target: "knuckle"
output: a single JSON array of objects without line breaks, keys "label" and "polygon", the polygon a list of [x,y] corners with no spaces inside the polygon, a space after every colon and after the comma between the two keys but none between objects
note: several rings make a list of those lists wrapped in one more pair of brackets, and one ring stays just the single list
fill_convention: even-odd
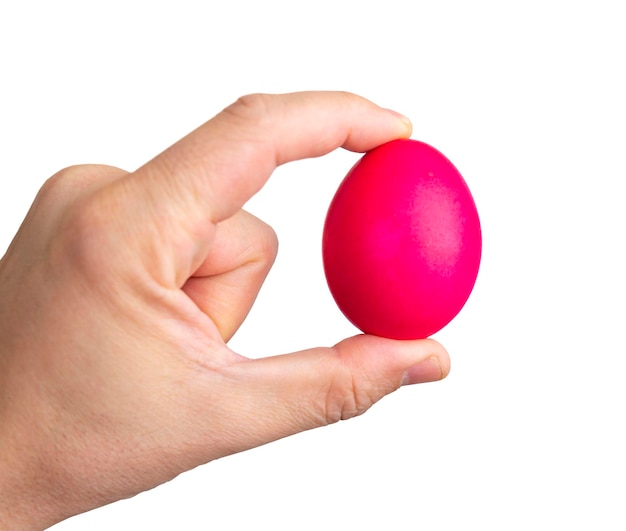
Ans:
[{"label": "knuckle", "polygon": [[73,189],[75,189],[78,183],[82,178],[83,172],[82,170],[83,166],[71,166],[61,170],[46,180],[40,189],[38,195],[40,200],[51,201],[57,202],[68,197]]},{"label": "knuckle", "polygon": [[272,96],[268,94],[258,93],[254,93],[239,97],[235,102],[225,109],[225,113],[237,121],[250,122],[258,122],[263,121],[269,116]]},{"label": "knuckle", "polygon": [[356,417],[367,411],[376,401],[368,389],[367,382],[357,377],[348,365],[340,361],[330,380],[326,395],[325,408],[325,417],[328,424]]},{"label": "knuckle", "polygon": [[255,216],[243,210],[237,214],[236,219],[245,226],[245,233],[241,253],[238,257],[239,263],[246,264],[256,264],[262,266],[263,270],[267,266],[271,267],[275,260],[278,250],[278,238],[273,228],[269,225]]},{"label": "knuckle", "polygon": [[278,252],[278,238],[273,228],[265,223],[261,222],[260,232],[260,236],[257,240],[258,250],[259,255],[262,261],[271,264],[274,262]]},{"label": "knuckle", "polygon": [[102,280],[103,275],[115,254],[115,246],[110,236],[110,224],[114,221],[111,215],[112,209],[100,194],[92,194],[74,201],[70,207],[66,210],[60,222],[58,230],[51,247],[53,262],[69,264],[73,272],[79,273],[80,277],[98,282]]},{"label": "knuckle", "polygon": [[112,166],[84,164],[69,166],[59,171],[45,181],[38,193],[38,200],[53,204],[57,210],[70,207],[72,203],[92,190],[127,174],[124,170]]},{"label": "knuckle", "polygon": [[87,166],[79,165],[64,168],[46,180],[40,188],[26,219],[24,225],[27,231],[37,231],[37,236],[33,238],[30,248],[41,260],[49,260],[50,267],[60,270],[88,255],[91,250],[87,251],[86,247],[97,248],[101,242],[93,230],[96,223],[97,214],[86,190],[92,180]]}]

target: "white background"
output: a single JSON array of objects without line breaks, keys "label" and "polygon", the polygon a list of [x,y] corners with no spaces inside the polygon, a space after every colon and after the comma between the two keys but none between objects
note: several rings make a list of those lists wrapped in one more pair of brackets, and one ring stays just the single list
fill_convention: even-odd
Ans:
[{"label": "white background", "polygon": [[[43,180],[64,166],[84,162],[106,163],[132,170],[245,93],[325,89],[351,90],[412,118],[415,137],[441,149],[463,173],[474,195],[483,224],[484,258],[475,291],[459,316],[436,336],[450,351],[454,370],[444,382],[401,389],[361,417],[208,464],[154,490],[61,523],[54,530],[165,529],[190,530],[399,529],[450,530],[571,529],[626,530],[624,345],[626,121],[626,20],[619,1],[429,2],[319,0],[303,3],[282,1],[148,2],[25,1],[0,4],[0,250],[5,251]],[[327,157],[284,165],[248,208],[273,225],[282,243],[278,260],[250,316],[231,346],[242,354],[260,356],[331,344],[356,332],[336,309],[324,282],[319,250],[324,212],[338,184],[358,155],[337,151]]]}]

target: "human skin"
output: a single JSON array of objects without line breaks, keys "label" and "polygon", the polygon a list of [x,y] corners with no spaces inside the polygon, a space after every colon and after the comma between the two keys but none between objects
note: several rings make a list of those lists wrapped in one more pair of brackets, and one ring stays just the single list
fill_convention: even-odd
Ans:
[{"label": "human skin", "polygon": [[450,369],[446,350],[434,340],[400,341],[364,335],[348,338],[336,345],[260,359],[248,359],[226,345],[246,316],[276,255],[277,243],[274,230],[241,208],[264,184],[278,164],[325,154],[341,146],[360,153],[393,139],[411,135],[409,120],[355,95],[337,92],[309,92],[283,95],[252,95],[244,97],[133,173],[106,166],[76,166],[61,171],[45,183],[0,265],[0,529],[43,529],[69,517],[155,487],[200,464],[306,430],[354,417],[402,385],[442,379]]}]

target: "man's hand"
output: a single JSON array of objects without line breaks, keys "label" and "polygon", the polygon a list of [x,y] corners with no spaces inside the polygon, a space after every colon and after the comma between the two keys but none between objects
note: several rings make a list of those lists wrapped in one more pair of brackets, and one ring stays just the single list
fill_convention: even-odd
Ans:
[{"label": "man's hand", "polygon": [[401,117],[349,93],[326,93],[246,96],[133,173],[106,166],[78,166],[64,170],[46,182],[0,266],[0,529],[42,529],[70,516],[152,488],[197,465],[295,433],[356,416],[402,384],[438,380],[449,371],[449,357],[439,344],[430,340],[400,342],[360,334],[331,348],[316,348],[287,355],[251,360],[231,351],[226,344],[246,316],[275,257],[277,245],[273,230],[241,207],[264,184],[276,166],[293,160],[323,155],[339,147],[362,152],[390,140],[410,135],[410,123]]}]

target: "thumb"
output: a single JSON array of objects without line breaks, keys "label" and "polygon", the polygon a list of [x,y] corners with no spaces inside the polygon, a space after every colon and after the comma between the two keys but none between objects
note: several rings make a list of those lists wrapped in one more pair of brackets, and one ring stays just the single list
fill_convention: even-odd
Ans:
[{"label": "thumb", "polygon": [[362,414],[381,398],[398,389],[401,385],[439,380],[447,376],[451,363],[446,350],[437,342],[430,339],[410,341],[393,340],[369,335],[360,335],[345,340],[331,348],[317,348],[280,356],[244,361],[231,366],[226,371],[235,371],[231,376],[237,380],[237,415],[230,418],[240,418],[245,426],[247,447],[255,446],[312,428],[319,427]]}]

